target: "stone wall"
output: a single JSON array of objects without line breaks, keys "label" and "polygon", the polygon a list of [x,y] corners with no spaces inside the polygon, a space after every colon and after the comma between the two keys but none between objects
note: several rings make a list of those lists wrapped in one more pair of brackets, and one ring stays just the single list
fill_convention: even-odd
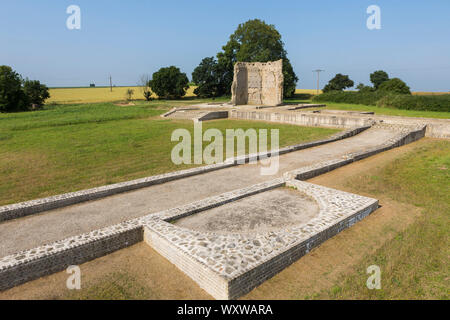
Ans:
[{"label": "stone wall", "polygon": [[265,105],[274,106],[282,104],[283,100],[283,86],[284,80],[282,72],[282,61],[281,59],[277,61],[264,63],[260,62],[237,62],[234,67],[234,76],[231,90],[232,92],[232,104],[237,105]]}]

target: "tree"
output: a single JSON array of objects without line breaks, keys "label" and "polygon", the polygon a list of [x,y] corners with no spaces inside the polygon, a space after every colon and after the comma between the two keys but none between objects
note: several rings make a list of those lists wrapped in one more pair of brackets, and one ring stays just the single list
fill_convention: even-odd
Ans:
[{"label": "tree", "polygon": [[367,86],[362,83],[359,83],[356,88],[357,88],[360,93],[371,92],[375,91],[374,90],[374,88],[370,86]]},{"label": "tree", "polygon": [[389,80],[384,82],[379,86],[379,90],[382,91],[400,94],[411,94],[410,88],[407,86],[405,82],[398,78],[393,78]]},{"label": "tree", "polygon": [[149,76],[147,75],[142,75],[139,80],[139,82],[138,84],[141,89],[141,91],[146,101],[150,101],[152,93],[149,86],[150,80]]},{"label": "tree", "polygon": [[180,98],[186,94],[186,91],[189,87],[189,82],[186,74],[181,72],[180,69],[174,66],[162,68],[153,74],[152,79],[149,83],[151,90],[157,94],[159,98]]},{"label": "tree", "polygon": [[323,88],[323,92],[336,91],[341,91],[345,89],[346,88],[353,87],[355,83],[351,80],[350,80],[348,75],[343,75],[339,73],[339,74],[334,75],[336,76],[330,80],[327,85]]},{"label": "tree", "polygon": [[389,80],[389,76],[385,71],[379,70],[377,71],[376,71],[371,74],[370,75],[370,80],[374,86],[375,89],[377,90],[382,83]]},{"label": "tree", "polygon": [[125,98],[127,101],[131,101],[134,93],[134,90],[129,88],[130,89],[127,89],[125,94]]},{"label": "tree", "polygon": [[258,19],[254,19],[239,25],[235,32],[231,35],[226,45],[222,47],[223,51],[217,54],[218,62],[218,68],[220,75],[220,82],[221,90],[228,94],[231,92],[231,86],[233,79],[234,65],[236,61],[249,62],[260,62],[275,61],[283,58],[284,92],[284,97],[291,97],[295,92],[296,85],[298,78],[294,72],[289,60],[279,32],[275,29],[274,25],[270,25]]},{"label": "tree", "polygon": [[34,107],[34,108],[38,108],[42,106],[45,100],[49,98],[50,96],[48,88],[46,85],[40,83],[40,81],[36,80],[32,80],[26,79],[23,84],[23,90],[25,94],[28,98],[28,102],[35,106]]},{"label": "tree", "polygon": [[10,67],[3,65],[0,68],[0,112],[7,112],[25,110],[27,109],[29,103],[28,102],[25,94],[22,89],[22,80],[21,76]]},{"label": "tree", "polygon": [[194,91],[195,94],[200,97],[205,98],[215,97],[224,95],[226,91],[224,89],[221,85],[221,80],[218,63],[213,57],[208,57],[203,59],[199,65],[194,70],[192,74],[192,81],[197,84],[197,88]]}]

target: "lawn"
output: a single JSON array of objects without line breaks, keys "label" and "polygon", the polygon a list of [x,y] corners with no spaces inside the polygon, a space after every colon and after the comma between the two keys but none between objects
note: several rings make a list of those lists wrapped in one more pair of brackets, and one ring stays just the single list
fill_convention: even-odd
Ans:
[{"label": "lawn", "polygon": [[[449,243],[450,223],[450,143],[444,140],[435,140],[428,143],[421,142],[415,153],[409,152],[402,157],[375,171],[350,180],[346,183],[347,187],[353,190],[367,193],[376,197],[387,196],[396,201],[413,205],[421,209],[422,215],[411,225],[405,230],[399,233],[374,253],[364,257],[352,273],[341,277],[333,287],[317,294],[316,298],[371,299],[449,299],[449,290],[450,286],[449,269],[450,241]],[[358,284],[364,283],[368,276],[365,267],[372,264],[379,265],[382,271],[382,290],[370,290]]]},{"label": "lawn", "polygon": [[[449,264],[450,244],[448,235],[450,231],[450,141],[424,138],[419,141],[400,148],[391,150],[312,179],[311,182],[379,199],[381,207],[361,221],[327,241],[273,278],[267,281],[244,298],[253,299],[449,299]],[[365,272],[370,265],[379,265],[381,272],[381,290],[370,290],[365,286],[369,275]]]},{"label": "lawn", "polygon": [[[178,142],[171,142],[171,134],[177,128],[187,128],[193,135],[193,122],[163,119],[158,116],[172,107],[183,102],[153,101],[149,103],[142,102],[134,106],[117,106],[111,103],[50,106],[41,111],[4,114],[0,114],[0,205],[18,202],[153,175],[187,168],[194,165],[174,165],[170,157],[172,149]],[[204,123],[202,129],[216,128],[224,132],[229,128],[241,128],[245,130],[249,128],[262,129],[278,128],[280,132],[280,146],[321,139],[338,131],[334,129],[314,128],[259,122],[231,120],[217,120]]]}]

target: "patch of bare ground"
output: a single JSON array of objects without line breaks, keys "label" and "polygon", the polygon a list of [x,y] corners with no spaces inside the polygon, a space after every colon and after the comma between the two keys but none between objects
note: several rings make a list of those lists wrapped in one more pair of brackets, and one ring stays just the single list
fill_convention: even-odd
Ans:
[{"label": "patch of bare ground", "polygon": [[192,280],[146,244],[142,242],[126,249],[120,250],[108,255],[80,265],[81,273],[81,290],[67,290],[66,281],[70,275],[65,272],[59,272],[18,286],[0,293],[0,299],[92,299],[174,299],[213,299]]}]

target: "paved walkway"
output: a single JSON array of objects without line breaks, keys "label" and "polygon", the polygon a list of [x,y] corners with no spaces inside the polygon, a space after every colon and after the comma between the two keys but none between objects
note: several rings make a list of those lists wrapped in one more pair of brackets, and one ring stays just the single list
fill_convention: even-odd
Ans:
[{"label": "paved walkway", "polygon": [[90,231],[151,213],[178,206],[236,189],[245,187],[281,176],[284,172],[300,168],[321,161],[336,158],[351,152],[361,151],[379,145],[399,132],[383,128],[371,128],[353,137],[316,147],[286,154],[279,157],[280,169],[275,176],[260,176],[260,164],[247,164],[211,172],[141,189],[67,207],[53,210],[30,216],[0,223],[0,257]]}]

